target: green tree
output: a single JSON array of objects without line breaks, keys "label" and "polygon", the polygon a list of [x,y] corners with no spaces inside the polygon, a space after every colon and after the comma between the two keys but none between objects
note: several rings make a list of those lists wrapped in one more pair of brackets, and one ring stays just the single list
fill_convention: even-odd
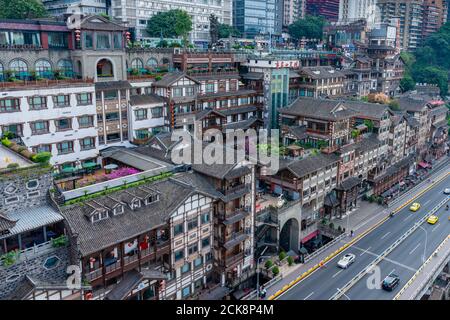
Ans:
[{"label": "green tree", "polygon": [[400,87],[403,93],[404,92],[410,91],[415,89],[416,84],[411,74],[405,74],[403,78],[401,79],[400,83]]},{"label": "green tree", "polygon": [[323,17],[319,16],[314,16],[306,15],[304,19],[300,19],[296,21],[288,27],[288,31],[290,36],[296,40],[299,40],[304,37],[306,38],[321,39],[323,38],[323,29],[325,25],[326,21]]},{"label": "green tree", "polygon": [[150,18],[147,25],[147,31],[150,37],[157,37],[161,36],[168,38],[173,38],[182,37],[186,46],[187,44],[187,38],[190,31],[192,31],[192,22],[191,18],[187,12],[183,10],[179,9],[171,10],[165,12],[159,12],[155,15]]},{"label": "green tree", "polygon": [[219,38],[219,22],[217,16],[216,16],[213,14],[212,13],[209,17],[210,27],[210,32],[211,44],[216,44]]},{"label": "green tree", "polygon": [[48,15],[46,10],[44,6],[40,0],[0,0],[0,18],[5,19],[27,19],[42,18]]},{"label": "green tree", "polygon": [[218,29],[218,37],[219,39],[223,38],[227,38],[231,36],[234,37],[240,37],[241,35],[241,33],[235,28],[229,25],[225,24],[219,24]]},{"label": "green tree", "polygon": [[398,101],[396,100],[392,100],[389,102],[389,106],[392,110],[396,111],[400,110],[400,106]]}]

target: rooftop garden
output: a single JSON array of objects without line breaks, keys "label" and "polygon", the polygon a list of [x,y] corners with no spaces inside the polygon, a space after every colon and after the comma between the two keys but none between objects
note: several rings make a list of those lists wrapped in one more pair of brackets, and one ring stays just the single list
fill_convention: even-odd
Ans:
[{"label": "rooftop garden", "polygon": [[[48,152],[34,153],[28,150],[27,146],[20,145],[15,141],[9,140],[14,138],[14,134],[7,132],[3,134],[0,140],[2,145],[8,148],[14,152],[29,160],[34,163],[48,164],[52,155]],[[19,167],[19,163],[10,163],[6,168],[14,169]]]}]

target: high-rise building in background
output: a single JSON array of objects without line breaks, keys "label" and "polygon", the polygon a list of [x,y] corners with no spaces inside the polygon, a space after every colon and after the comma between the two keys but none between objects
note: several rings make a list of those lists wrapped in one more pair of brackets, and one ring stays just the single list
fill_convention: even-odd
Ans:
[{"label": "high-rise building in background", "polygon": [[408,50],[415,50],[421,43],[424,38],[431,33],[436,32],[446,20],[446,5],[443,0],[378,0],[378,3],[381,21],[387,21],[392,18],[398,18],[400,25],[400,36],[401,47]]},{"label": "high-rise building in background", "polygon": [[233,0],[233,24],[241,33],[245,37],[252,38],[256,36],[277,36],[281,35],[283,20],[283,0]]},{"label": "high-rise building in background", "polygon": [[377,0],[340,0],[339,7],[339,21],[347,23],[356,21],[362,19],[366,19],[369,27],[374,25],[376,21],[377,9]]},{"label": "high-rise building in background", "polygon": [[284,0],[283,3],[283,26],[287,26],[293,23],[297,20],[303,18],[305,14],[306,4],[306,0]]},{"label": "high-rise building in background", "polygon": [[42,0],[43,4],[51,15],[56,16],[62,15],[68,13],[73,13],[80,12],[86,14],[108,14],[111,0]]},{"label": "high-rise building in background", "polygon": [[231,25],[232,4],[230,0],[181,0],[175,2],[171,0],[143,0],[139,1],[123,0],[111,0],[111,13],[114,18],[128,22],[129,26],[136,29],[135,35],[137,40],[145,40],[148,36],[146,31],[148,20],[153,16],[159,12],[163,12],[175,9],[181,9],[187,12],[192,18],[192,30],[190,34],[190,39],[196,46],[206,46],[210,39],[209,18],[211,14],[216,15],[220,23]]},{"label": "high-rise building in background", "polygon": [[337,21],[339,17],[339,0],[306,0],[306,13],[310,15],[321,16],[330,21]]}]

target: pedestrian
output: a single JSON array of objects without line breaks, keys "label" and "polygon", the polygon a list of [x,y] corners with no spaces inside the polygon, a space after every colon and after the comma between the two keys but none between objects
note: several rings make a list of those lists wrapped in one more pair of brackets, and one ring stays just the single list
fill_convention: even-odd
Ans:
[{"label": "pedestrian", "polygon": [[350,236],[353,237],[354,233],[354,231],[352,229],[350,232]]}]

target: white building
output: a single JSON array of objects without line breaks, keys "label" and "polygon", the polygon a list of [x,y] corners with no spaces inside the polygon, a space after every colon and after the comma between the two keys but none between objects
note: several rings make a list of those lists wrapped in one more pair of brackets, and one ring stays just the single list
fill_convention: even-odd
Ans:
[{"label": "white building", "polygon": [[355,21],[361,19],[366,19],[369,28],[373,27],[376,21],[378,15],[377,14],[377,0],[340,0],[339,7],[339,21],[347,23]]},{"label": "white building", "polygon": [[155,134],[165,130],[167,111],[167,109],[163,98],[156,95],[134,95],[130,97],[129,105],[130,103],[129,111],[131,119],[130,125],[130,131],[132,134],[132,140],[138,140],[147,139],[151,134]]},{"label": "white building", "polygon": [[52,153],[51,164],[58,165],[94,159],[98,156],[98,148],[96,108],[94,102],[95,91],[93,83],[83,83],[77,84],[71,83],[69,87],[62,84],[28,88],[24,87],[11,88],[1,91],[0,106],[0,133],[12,132],[21,138],[27,148],[36,153],[45,151]]},{"label": "white building", "polygon": [[114,18],[128,22],[130,27],[136,27],[136,39],[142,40],[148,37],[145,31],[147,26],[147,22],[151,17],[159,12],[163,12],[175,9],[180,9],[186,11],[192,18],[192,31],[190,35],[190,40],[196,45],[205,47],[210,39],[209,30],[209,16],[213,14],[218,17],[219,22],[230,25],[232,24],[232,7],[231,0],[138,0],[134,1],[124,0],[111,0],[111,13]]},{"label": "white building", "polygon": [[74,13],[97,14],[108,14],[108,9],[107,0],[41,0],[47,10],[51,15],[57,16],[62,15],[68,13]]}]

